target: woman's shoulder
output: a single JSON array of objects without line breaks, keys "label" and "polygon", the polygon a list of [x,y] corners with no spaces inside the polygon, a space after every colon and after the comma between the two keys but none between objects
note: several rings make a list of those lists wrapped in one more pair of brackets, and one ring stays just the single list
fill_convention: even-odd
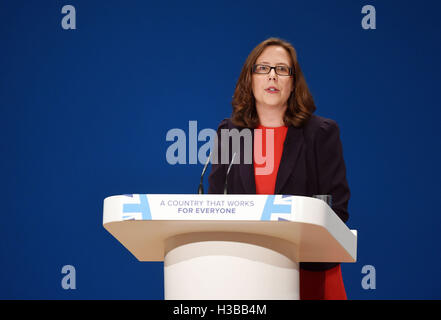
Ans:
[{"label": "woman's shoulder", "polygon": [[308,136],[314,136],[318,134],[325,134],[331,132],[335,130],[337,131],[339,130],[337,122],[335,120],[316,115],[313,114],[304,126],[304,134]]},{"label": "woman's shoulder", "polygon": [[[319,132],[323,132],[325,133],[331,130],[338,130],[338,126],[336,121],[332,119],[312,114],[308,120],[303,127],[304,132],[309,135],[314,135]],[[241,127],[236,125],[232,122],[231,118],[225,118],[220,122],[218,126],[218,130],[223,129],[244,129]]]},{"label": "woman's shoulder", "polygon": [[232,122],[230,118],[225,118],[219,123],[218,128],[219,129],[223,129],[231,127],[233,125]]},{"label": "woman's shoulder", "polygon": [[236,129],[240,130],[245,128],[237,126],[232,122],[231,118],[226,118],[222,120],[218,126],[218,130],[225,129]]}]

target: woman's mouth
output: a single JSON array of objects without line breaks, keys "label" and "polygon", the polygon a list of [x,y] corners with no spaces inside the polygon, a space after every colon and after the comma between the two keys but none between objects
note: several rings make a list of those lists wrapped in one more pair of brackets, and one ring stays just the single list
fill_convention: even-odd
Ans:
[{"label": "woman's mouth", "polygon": [[278,93],[280,90],[279,91],[276,87],[270,86],[272,87],[269,87],[265,89],[264,90],[269,93],[274,94],[274,93]]}]

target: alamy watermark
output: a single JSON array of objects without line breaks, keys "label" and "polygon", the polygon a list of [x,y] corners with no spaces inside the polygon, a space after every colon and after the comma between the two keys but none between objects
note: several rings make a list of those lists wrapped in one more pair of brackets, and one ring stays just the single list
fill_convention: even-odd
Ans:
[{"label": "alamy watermark", "polygon": [[62,17],[61,24],[61,25],[64,30],[75,29],[76,29],[76,10],[74,6],[72,5],[64,5],[61,10],[61,13],[66,15]]},{"label": "alamy watermark", "polygon": [[370,265],[364,265],[362,268],[361,273],[366,275],[362,277],[361,285],[364,290],[375,290],[376,288],[376,270],[374,266]]},{"label": "alamy watermark", "polygon": [[70,265],[64,265],[62,268],[61,273],[63,274],[67,274],[62,278],[61,283],[61,285],[64,290],[75,290],[76,288],[76,270],[74,266]]},{"label": "alamy watermark", "polygon": [[[64,5],[62,8],[61,13],[66,15],[61,19],[61,25],[64,30],[67,30],[71,29],[76,30],[76,8],[72,5]],[[376,8],[372,5],[364,5],[361,10],[361,13],[365,15],[362,17],[361,24],[362,28],[366,30],[371,29],[376,29]]]},{"label": "alamy watermark", "polygon": [[374,6],[372,5],[366,5],[362,7],[361,13],[366,15],[361,19],[361,24],[362,28],[366,30],[371,29],[376,29],[376,10]]},{"label": "alamy watermark", "polygon": [[[261,175],[267,175],[272,173],[274,168],[274,129],[266,129],[264,133],[262,129],[254,129],[254,141],[253,138],[253,130],[246,128],[239,130],[235,128],[231,129],[220,129],[219,135],[215,130],[208,128],[204,128],[198,132],[197,121],[189,121],[188,126],[188,135],[184,130],[177,128],[169,129],[166,135],[166,141],[173,143],[167,147],[166,155],[166,159],[168,163],[172,165],[181,164],[187,164],[188,157],[188,164],[206,163],[209,157],[212,164],[249,164],[256,163],[256,174]],[[203,142],[202,146],[198,147],[198,142]]]}]

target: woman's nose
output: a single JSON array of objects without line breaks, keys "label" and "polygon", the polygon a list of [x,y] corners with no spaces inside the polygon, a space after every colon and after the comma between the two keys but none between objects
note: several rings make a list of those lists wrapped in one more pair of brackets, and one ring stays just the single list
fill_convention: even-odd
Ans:
[{"label": "woman's nose", "polygon": [[275,69],[271,69],[269,74],[267,75],[269,75],[269,79],[276,79],[277,77],[277,73],[276,75]]}]

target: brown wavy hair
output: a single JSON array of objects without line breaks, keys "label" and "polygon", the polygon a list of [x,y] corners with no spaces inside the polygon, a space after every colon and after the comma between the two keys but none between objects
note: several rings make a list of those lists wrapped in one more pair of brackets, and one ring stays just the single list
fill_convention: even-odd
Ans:
[{"label": "brown wavy hair", "polygon": [[312,96],[309,90],[297,59],[297,53],[293,46],[288,42],[281,39],[272,37],[262,42],[255,47],[248,56],[243,67],[235,88],[232,102],[233,110],[231,119],[234,124],[241,127],[255,128],[259,125],[259,121],[255,104],[255,100],[252,89],[252,69],[258,58],[267,46],[280,46],[284,48],[290,56],[293,69],[293,91],[288,99],[286,111],[284,115],[284,123],[288,126],[292,125],[296,127],[301,127],[307,122],[312,114],[316,109]]}]

